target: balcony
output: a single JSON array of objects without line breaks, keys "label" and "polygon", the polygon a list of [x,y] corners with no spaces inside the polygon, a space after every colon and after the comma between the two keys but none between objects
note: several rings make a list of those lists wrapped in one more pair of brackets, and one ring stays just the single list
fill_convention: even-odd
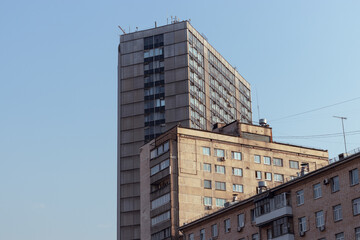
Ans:
[{"label": "balcony", "polygon": [[292,216],[292,208],[290,205],[290,201],[289,197],[286,193],[282,193],[282,194],[272,197],[273,198],[268,197],[264,198],[254,204],[256,205],[255,212],[255,218],[256,226],[261,226],[269,223],[270,222],[282,217],[288,216]]}]

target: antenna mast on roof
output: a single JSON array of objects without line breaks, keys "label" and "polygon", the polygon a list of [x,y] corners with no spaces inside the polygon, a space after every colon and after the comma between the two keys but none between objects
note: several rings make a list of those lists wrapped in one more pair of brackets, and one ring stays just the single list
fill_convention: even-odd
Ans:
[{"label": "antenna mast on roof", "polygon": [[120,28],[122,27],[118,25],[118,27],[125,35],[126,33],[123,28]]}]

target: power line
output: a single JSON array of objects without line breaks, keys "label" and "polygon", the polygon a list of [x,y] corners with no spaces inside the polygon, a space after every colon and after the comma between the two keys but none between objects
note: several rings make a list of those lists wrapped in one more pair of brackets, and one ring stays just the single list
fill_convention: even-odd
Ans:
[{"label": "power line", "polygon": [[310,110],[295,114],[290,115],[280,118],[272,120],[269,120],[269,122],[272,122],[281,120],[293,117],[304,114],[320,110],[331,107],[342,104],[359,99],[360,99],[360,97],[356,97],[356,98],[351,99],[340,102],[325,106],[317,108]]},{"label": "power line", "polygon": [[[334,133],[326,134],[314,135],[296,136],[274,136],[274,138],[291,139],[304,139],[321,138],[325,138],[338,137],[343,135],[343,133],[341,132],[339,133]],[[357,131],[351,131],[345,133],[349,136],[356,135],[360,134],[360,130],[355,130]]]}]

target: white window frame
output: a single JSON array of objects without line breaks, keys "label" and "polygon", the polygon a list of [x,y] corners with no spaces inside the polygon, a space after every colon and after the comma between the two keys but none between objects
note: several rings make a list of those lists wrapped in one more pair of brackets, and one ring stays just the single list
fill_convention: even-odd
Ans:
[{"label": "white window frame", "polygon": [[313,193],[314,199],[317,199],[322,197],[322,194],[321,183],[316,183],[318,184],[314,184],[313,187]]},{"label": "white window frame", "polygon": [[299,223],[299,232],[306,232],[307,230],[307,225],[306,221],[307,221],[306,217],[302,217],[298,219]]},{"label": "white window frame", "polygon": [[232,168],[232,172],[234,176],[243,176],[243,172],[242,168],[238,168],[234,167]]},{"label": "white window frame", "polygon": [[355,216],[360,214],[360,198],[358,198],[353,200],[352,201],[353,211],[353,215]]},{"label": "white window frame", "polygon": [[[274,181],[279,182],[284,182],[284,176],[281,174],[274,173],[274,177],[273,175],[274,179]],[[278,179],[281,178],[281,180]]]},{"label": "white window frame", "polygon": [[215,165],[215,172],[221,174],[225,174],[225,166],[221,165]]},{"label": "white window frame", "polygon": [[208,147],[202,147],[203,151],[203,155],[210,156],[211,154],[210,148]]},{"label": "white window frame", "polygon": [[265,156],[263,158],[265,166],[266,165],[271,165],[271,157]]},{"label": "white window frame", "polygon": [[[294,160],[289,160],[289,167],[293,169],[299,169],[299,162]],[[296,166],[297,167],[294,167],[294,163]]]},{"label": "white window frame", "polygon": [[318,227],[318,228],[323,226],[325,225],[324,220],[324,213],[321,209],[321,211],[319,211],[315,213],[316,221],[316,227]]},{"label": "white window frame", "polygon": [[304,203],[304,191],[303,189],[296,192],[297,207],[298,206],[303,205]]},{"label": "white window frame", "polygon": [[210,197],[204,196],[203,201],[204,205],[207,206],[212,206],[212,197]]},{"label": "white window frame", "polygon": [[231,152],[232,156],[232,159],[239,160],[241,161],[242,159],[242,153],[241,152],[237,152],[233,151]]},{"label": "white window frame", "polygon": [[218,157],[225,157],[225,150],[223,149],[214,149],[215,151],[215,156]]},{"label": "white window frame", "polygon": [[262,179],[262,172],[260,171],[255,171],[255,175],[256,179]]},{"label": "white window frame", "polygon": [[350,180],[350,184],[351,186],[355,185],[359,183],[359,173],[358,168],[354,168],[356,169],[351,169],[353,170],[349,171]]},{"label": "white window frame", "polygon": [[233,184],[233,190],[234,192],[238,192],[243,193],[243,185],[241,184]]},{"label": "white window frame", "polygon": [[203,171],[206,172],[210,172],[211,174],[211,164],[207,163],[203,163]]},{"label": "white window frame", "polygon": [[261,164],[261,156],[259,155],[254,155],[254,162],[258,164]]},{"label": "white window frame", "polygon": [[340,190],[340,181],[339,176],[335,176],[331,178],[331,189],[332,193],[337,192]]},{"label": "white window frame", "polygon": [[274,166],[278,166],[283,167],[283,159],[279,158],[273,158],[273,164]]},{"label": "white window frame", "polygon": [[270,172],[265,172],[265,180],[270,181],[272,181],[272,173]]},{"label": "white window frame", "polygon": [[334,222],[336,222],[342,220],[342,205],[340,204],[333,206],[333,214]]}]

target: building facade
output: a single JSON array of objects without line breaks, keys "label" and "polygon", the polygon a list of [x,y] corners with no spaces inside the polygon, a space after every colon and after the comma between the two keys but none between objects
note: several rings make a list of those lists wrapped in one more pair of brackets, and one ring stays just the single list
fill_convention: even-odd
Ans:
[{"label": "building facade", "polygon": [[[328,151],[272,142],[272,129],[267,126],[256,126],[235,121],[229,124],[220,126],[212,131],[208,131],[186,128],[177,126],[143,146],[140,155],[140,165],[141,217],[142,221],[141,230],[141,240],[179,239],[178,228],[184,224],[197,218],[202,214],[208,214],[222,208],[234,199],[241,200],[257,194],[258,181],[263,181],[267,187],[274,187],[297,177],[302,167],[306,165],[306,171],[312,171],[328,164]],[[219,238],[223,239],[236,239],[234,238]]]},{"label": "building facade", "polygon": [[177,124],[187,127],[207,130],[211,130],[214,123],[220,122],[229,123],[236,119],[248,123],[252,122],[251,108],[250,85],[207,41],[204,37],[193,28],[188,21],[183,21],[142,31],[125,34],[121,36],[118,51],[118,192],[117,200],[118,208],[117,218],[118,222],[118,240],[140,239],[140,165],[139,148],[149,141]]},{"label": "building facade", "polygon": [[272,189],[266,190],[252,197],[239,202],[235,202],[218,211],[179,227],[184,239],[188,240],[229,239],[238,239],[243,240],[247,239],[258,240],[262,239],[285,240],[301,239],[318,240],[343,240],[347,239],[360,240],[360,187],[359,182],[360,154],[359,152],[341,160],[292,180]]}]

